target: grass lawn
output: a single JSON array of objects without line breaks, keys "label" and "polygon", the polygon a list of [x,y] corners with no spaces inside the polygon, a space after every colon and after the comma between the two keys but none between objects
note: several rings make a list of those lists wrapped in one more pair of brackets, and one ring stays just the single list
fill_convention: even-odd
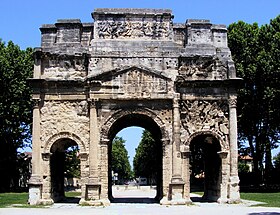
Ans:
[{"label": "grass lawn", "polygon": [[28,197],[28,193],[0,193],[0,208],[6,207],[11,205],[14,204],[21,204],[27,206]]},{"label": "grass lawn", "polygon": [[280,194],[279,192],[277,193],[241,193],[241,199],[257,201],[266,203],[267,204],[262,204],[258,206],[271,207],[280,207]]},{"label": "grass lawn", "polygon": [[69,191],[71,192],[65,192],[65,197],[68,198],[80,197],[81,196],[81,192]]}]

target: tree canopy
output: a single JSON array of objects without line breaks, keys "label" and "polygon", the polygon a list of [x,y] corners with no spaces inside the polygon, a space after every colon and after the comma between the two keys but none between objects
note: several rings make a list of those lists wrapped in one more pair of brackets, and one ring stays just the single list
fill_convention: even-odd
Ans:
[{"label": "tree canopy", "polygon": [[147,178],[149,183],[151,183],[158,180],[161,169],[161,161],[162,163],[161,154],[161,144],[160,144],[154,139],[152,135],[148,130],[144,130],[142,134],[141,140],[137,148],[136,147],[136,152],[135,156],[133,160],[134,173],[136,177],[145,177]]},{"label": "tree canopy", "polygon": [[79,151],[79,147],[77,146],[72,146],[68,148],[65,153],[66,155],[65,163],[65,167],[66,177],[69,178],[80,178],[80,172],[81,174],[80,166]]},{"label": "tree canopy", "polygon": [[231,24],[228,28],[228,38],[229,46],[231,50],[233,59],[235,61],[237,72],[237,76],[243,78],[244,82],[244,86],[238,91],[238,102],[237,106],[238,112],[238,124],[239,140],[243,146],[245,142],[249,144],[249,149],[244,151],[248,152],[253,158],[255,172],[260,172],[263,168],[263,162],[265,159],[265,168],[267,172],[272,168],[271,153],[271,149],[275,148],[279,143],[280,138],[279,133],[279,122],[280,114],[279,110],[280,100],[280,84],[279,80],[280,76],[280,15],[274,19],[269,24],[259,27],[256,23],[252,24],[248,24],[241,21]]},{"label": "tree canopy", "polygon": [[31,133],[32,111],[31,91],[26,80],[32,76],[33,66],[33,59],[32,54],[33,50],[29,48],[25,50],[21,50],[18,46],[10,42],[7,45],[0,40],[0,120],[0,172],[2,173],[0,179],[0,191],[8,191],[12,188],[18,186],[19,172],[17,165],[18,154],[16,149],[21,148],[30,143]]},{"label": "tree canopy", "polygon": [[111,156],[112,154],[111,167],[113,172],[118,174],[118,180],[122,182],[125,180],[127,180],[131,179],[132,175],[131,167],[129,161],[128,153],[125,147],[125,140],[121,137],[116,136],[113,140],[112,145],[112,151]]}]

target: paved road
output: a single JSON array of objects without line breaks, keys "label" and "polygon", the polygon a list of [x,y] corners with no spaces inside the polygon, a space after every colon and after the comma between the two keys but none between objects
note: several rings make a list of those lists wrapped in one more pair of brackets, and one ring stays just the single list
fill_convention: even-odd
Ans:
[{"label": "paved road", "polygon": [[147,214],[158,215],[184,215],[188,214],[193,215],[232,215],[280,215],[280,208],[249,207],[242,205],[224,205],[210,204],[187,206],[171,206],[167,207],[156,204],[113,204],[110,206],[104,208],[102,207],[86,207],[56,204],[51,208],[6,208],[0,209],[0,214],[3,215],[92,215],[96,214],[101,215],[124,215],[128,214],[139,215]]}]

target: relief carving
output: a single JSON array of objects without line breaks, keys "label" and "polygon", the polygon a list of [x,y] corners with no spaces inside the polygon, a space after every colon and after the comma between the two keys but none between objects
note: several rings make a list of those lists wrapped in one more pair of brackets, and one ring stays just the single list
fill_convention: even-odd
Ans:
[{"label": "relief carving", "polygon": [[113,77],[112,78],[111,80],[104,81],[102,85],[105,86],[111,86],[115,88],[118,93],[125,93],[131,95],[136,95],[134,96],[146,94],[145,95],[152,93],[167,93],[168,89],[168,85],[167,80],[156,76],[156,75],[151,74],[147,74],[147,73],[137,69],[132,69],[130,70]]},{"label": "relief carving", "polygon": [[201,57],[197,58],[181,58],[181,60],[179,68],[179,75],[183,77],[183,79],[190,79],[194,80],[199,79],[226,79],[227,73],[227,66],[223,63],[217,58],[209,57]]},{"label": "relief carving", "polygon": [[47,140],[54,135],[61,132],[69,132],[77,135],[81,138],[83,142],[88,142],[89,136],[89,120],[87,116],[88,110],[86,101],[77,101],[73,102],[67,101],[60,102],[52,101],[44,101],[44,105],[41,109],[41,128],[42,134],[41,139],[42,143],[46,143]]},{"label": "relief carving", "polygon": [[102,22],[98,22],[98,30],[97,28],[99,38],[102,39],[128,38],[132,39],[137,38],[146,38],[144,39],[150,38],[154,39],[159,38],[163,39],[163,38],[167,39],[168,37],[169,39],[172,34],[172,30],[169,22],[148,22],[142,21],[144,22],[134,21],[135,22],[129,21],[100,21]]},{"label": "relief carving", "polygon": [[42,77],[45,78],[52,78],[71,79],[80,79],[86,76],[86,63],[85,59],[81,58],[77,58],[55,57],[47,57],[44,59],[43,68],[43,72]]},{"label": "relief carving", "polygon": [[202,100],[185,100],[181,102],[181,119],[183,127],[188,131],[189,135],[195,132],[202,131],[213,131],[221,136],[225,141],[229,133],[228,107],[227,101],[216,101],[208,100],[210,101]]}]

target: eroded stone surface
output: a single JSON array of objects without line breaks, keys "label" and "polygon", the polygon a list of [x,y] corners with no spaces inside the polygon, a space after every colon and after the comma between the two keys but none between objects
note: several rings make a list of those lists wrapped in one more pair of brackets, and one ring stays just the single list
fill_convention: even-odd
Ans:
[{"label": "eroded stone surface", "polygon": [[56,24],[46,24],[41,27],[42,40],[41,47],[35,50],[34,77],[31,81],[33,89],[33,98],[36,103],[33,113],[33,170],[30,182],[30,204],[48,203],[63,195],[63,182],[53,182],[53,173],[63,166],[51,165],[57,150],[61,152],[66,145],[76,144],[80,147],[82,204],[97,205],[108,204],[111,193],[109,168],[110,146],[112,139],[117,132],[126,127],[133,126],[140,126],[151,131],[162,145],[162,178],[158,185],[159,189],[158,194],[163,204],[186,204],[190,202],[190,153],[190,145],[203,137],[205,144],[218,143],[220,151],[215,151],[219,154],[220,164],[218,182],[205,192],[210,198],[222,202],[237,202],[239,198],[237,167],[236,132],[236,91],[240,80],[235,76],[235,69],[227,43],[226,26],[211,24],[209,20],[188,20],[183,24],[173,23],[173,16],[171,10],[151,9],[96,9],[92,14],[94,21],[90,23],[82,23],[77,19],[58,20]]}]

